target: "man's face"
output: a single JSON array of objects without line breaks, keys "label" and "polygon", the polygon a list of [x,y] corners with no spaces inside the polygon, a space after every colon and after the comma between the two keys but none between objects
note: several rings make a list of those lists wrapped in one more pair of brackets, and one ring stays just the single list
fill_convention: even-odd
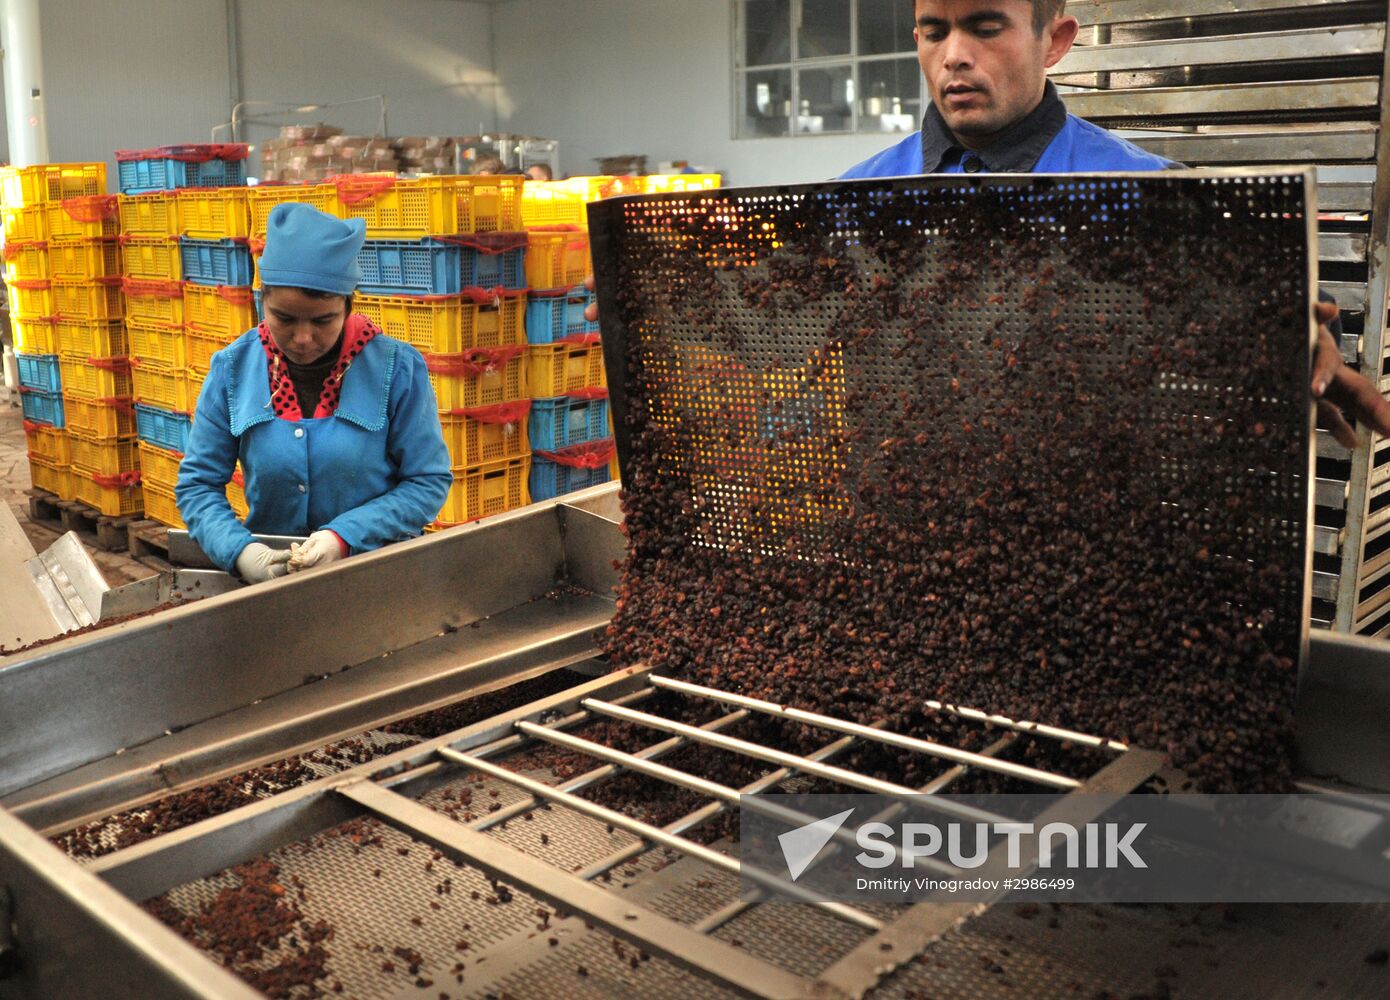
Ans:
[{"label": "man's face", "polygon": [[1031,0],[916,0],[916,36],[919,58],[932,100],[957,138],[970,148],[980,149],[1036,108],[1044,93],[1047,71],[1068,52],[1079,28],[1076,19],[1067,16],[1056,20],[1040,34],[1034,31]]}]

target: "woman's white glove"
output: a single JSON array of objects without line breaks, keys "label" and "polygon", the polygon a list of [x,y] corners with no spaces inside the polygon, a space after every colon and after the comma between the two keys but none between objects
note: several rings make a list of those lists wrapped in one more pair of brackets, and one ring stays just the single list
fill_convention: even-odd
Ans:
[{"label": "woman's white glove", "polygon": [[292,543],[288,569],[291,573],[316,566],[329,564],[344,557],[343,543],[338,535],[330,530],[325,529],[314,532],[302,543]]},{"label": "woman's white glove", "polygon": [[255,584],[286,575],[289,571],[288,563],[291,557],[290,550],[275,550],[262,543],[253,542],[245,546],[237,558],[235,566],[238,573],[247,583]]}]

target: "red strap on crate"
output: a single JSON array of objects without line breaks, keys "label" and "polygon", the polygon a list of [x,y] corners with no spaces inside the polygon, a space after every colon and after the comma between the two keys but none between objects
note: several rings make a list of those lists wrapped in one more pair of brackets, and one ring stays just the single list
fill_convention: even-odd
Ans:
[{"label": "red strap on crate", "polygon": [[135,359],[124,357],[109,357],[105,358],[89,357],[88,362],[96,368],[120,374],[128,374],[132,365],[139,362]]},{"label": "red strap on crate", "polygon": [[233,305],[252,305],[254,300],[252,289],[238,286],[226,286],[218,285],[215,290],[219,297]]},{"label": "red strap on crate", "polygon": [[524,353],[527,345],[513,345],[504,347],[474,348],[458,354],[426,354],[427,369],[434,374],[458,377],[474,377],[496,371]]},{"label": "red strap on crate", "polygon": [[476,305],[487,305],[498,306],[502,300],[521,299],[527,295],[527,289],[511,289],[500,287],[485,289],[471,286],[463,289],[458,297],[471,300]]},{"label": "red strap on crate", "polygon": [[183,294],[183,281],[160,279],[139,279],[131,277],[119,279],[126,294],[137,297],[181,298]]},{"label": "red strap on crate", "polygon": [[91,195],[64,199],[61,203],[66,214],[76,221],[87,223],[116,220],[118,213],[118,198],[114,195]]},{"label": "red strap on crate", "polygon": [[188,329],[187,323],[143,318],[136,319],[132,318],[127,320],[127,324],[132,326],[173,331],[183,331]]},{"label": "red strap on crate", "polygon": [[240,143],[219,143],[215,144],[196,144],[172,145],[140,150],[117,150],[114,158],[119,162],[156,159],[170,159],[186,162],[206,162],[214,159],[241,160],[247,159],[249,155],[249,145]]},{"label": "red strap on crate", "polygon": [[498,425],[517,423],[529,413],[531,402],[528,398],[517,401],[470,408],[456,409],[450,411],[451,415],[466,417],[485,424]]},{"label": "red strap on crate", "polygon": [[605,387],[589,387],[575,390],[566,393],[567,397],[575,399],[590,400],[607,399],[609,396],[609,390]]},{"label": "red strap on crate", "polygon": [[635,194],[642,193],[642,184],[635,176],[626,175],[615,177],[600,188],[600,197],[605,198],[629,194]]},{"label": "red strap on crate", "polygon": [[117,489],[132,486],[141,482],[141,474],[139,470],[119,473],[111,476],[94,474],[90,477],[92,482],[101,487]]},{"label": "red strap on crate", "polygon": [[574,286],[551,289],[531,289],[528,294],[533,298],[541,298],[545,299],[566,297],[587,298],[590,294],[583,284]]},{"label": "red strap on crate", "polygon": [[45,251],[49,244],[45,241],[16,241],[5,244],[0,250],[0,254],[6,262],[11,261],[27,250]]},{"label": "red strap on crate", "polygon": [[611,438],[601,441],[581,444],[555,452],[536,451],[533,456],[572,468],[597,469],[609,463],[615,452],[615,442]]},{"label": "red strap on crate", "polygon": [[552,343],[572,346],[591,346],[600,343],[601,339],[601,334],[596,332],[588,332],[569,335],[565,337],[557,339]]},{"label": "red strap on crate", "polygon": [[111,276],[104,276],[87,279],[90,283],[110,288],[121,287],[123,283],[123,276],[119,275],[113,275]]},{"label": "red strap on crate", "polygon": [[339,174],[329,179],[335,185],[340,199],[344,204],[353,205],[370,199],[395,187],[396,181],[395,176]]},{"label": "red strap on crate", "polygon": [[250,252],[255,255],[259,255],[263,253],[266,241],[264,237],[249,237],[247,241]]},{"label": "red strap on crate", "polygon": [[111,407],[129,415],[133,415],[135,411],[134,408],[133,398],[128,396],[121,396],[117,397],[104,397],[96,399],[95,402],[99,404]]},{"label": "red strap on crate", "polygon": [[[243,473],[239,470],[234,470],[231,480],[232,483],[238,486],[244,486],[244,478]],[[179,457],[182,457],[181,452]]]},{"label": "red strap on crate", "polygon": [[500,255],[507,252],[527,247],[529,240],[528,234],[523,232],[511,233],[484,233],[430,236],[431,240],[467,247],[489,255]]},{"label": "red strap on crate", "polygon": [[44,430],[54,431],[56,429],[49,425],[24,419],[22,422],[23,430],[27,433],[33,433]]},{"label": "red strap on crate", "polygon": [[16,279],[8,282],[10,288],[24,290],[47,290],[51,288],[51,282],[47,279]]}]

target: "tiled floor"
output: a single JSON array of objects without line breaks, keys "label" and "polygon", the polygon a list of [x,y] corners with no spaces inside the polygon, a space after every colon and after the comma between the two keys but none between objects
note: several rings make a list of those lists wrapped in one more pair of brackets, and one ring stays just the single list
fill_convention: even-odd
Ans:
[{"label": "tiled floor", "polygon": [[[30,522],[27,492],[31,486],[22,417],[17,394],[0,386],[0,499],[10,504],[36,551],[43,551],[62,533],[46,524]],[[87,545],[109,585],[114,587],[155,574],[156,570],[132,559],[126,554],[99,551]]]}]

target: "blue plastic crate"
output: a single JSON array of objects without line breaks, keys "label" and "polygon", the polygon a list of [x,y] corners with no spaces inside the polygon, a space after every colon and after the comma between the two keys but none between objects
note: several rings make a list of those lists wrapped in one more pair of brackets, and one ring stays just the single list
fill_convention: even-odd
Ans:
[{"label": "blue plastic crate", "polygon": [[533,400],[529,425],[529,436],[532,449],[536,451],[556,451],[577,444],[602,440],[610,436],[608,424],[609,402],[608,398],[596,399],[564,396]]},{"label": "blue plastic crate", "polygon": [[25,389],[20,393],[23,419],[49,425],[61,429],[65,427],[65,419],[63,399],[60,393]]},{"label": "blue plastic crate", "polygon": [[584,313],[586,308],[596,301],[596,295],[581,286],[576,286],[565,294],[540,296],[533,292],[528,301],[526,315],[526,330],[528,343],[539,345],[556,343],[568,337],[599,332],[599,323],[585,320]]},{"label": "blue plastic crate", "polygon": [[531,499],[533,503],[549,499],[610,481],[610,468],[608,464],[594,469],[576,468],[533,456],[529,480]]},{"label": "blue plastic crate", "polygon": [[181,453],[186,452],[188,436],[191,426],[191,419],[189,415],[137,403],[135,407],[138,439],[162,448]]},{"label": "blue plastic crate", "polygon": [[381,295],[456,295],[462,290],[461,247],[433,240],[413,241],[368,240],[357,256],[362,276],[358,286],[359,292]]},{"label": "blue plastic crate", "polygon": [[118,161],[118,179],[121,193],[129,195],[182,188],[207,188],[245,185],[245,160],[214,159],[202,162],[188,162],[167,158]]},{"label": "blue plastic crate", "polygon": [[525,246],[497,254],[488,253],[466,246],[461,248],[461,287],[520,289],[526,288],[525,263]]},{"label": "blue plastic crate", "polygon": [[230,239],[213,241],[191,239],[183,236],[180,240],[180,254],[184,279],[205,285],[248,286],[252,283],[252,265],[250,252],[246,243]]},{"label": "blue plastic crate", "polygon": [[31,355],[17,354],[19,385],[49,393],[60,393],[62,389],[58,355]]}]

